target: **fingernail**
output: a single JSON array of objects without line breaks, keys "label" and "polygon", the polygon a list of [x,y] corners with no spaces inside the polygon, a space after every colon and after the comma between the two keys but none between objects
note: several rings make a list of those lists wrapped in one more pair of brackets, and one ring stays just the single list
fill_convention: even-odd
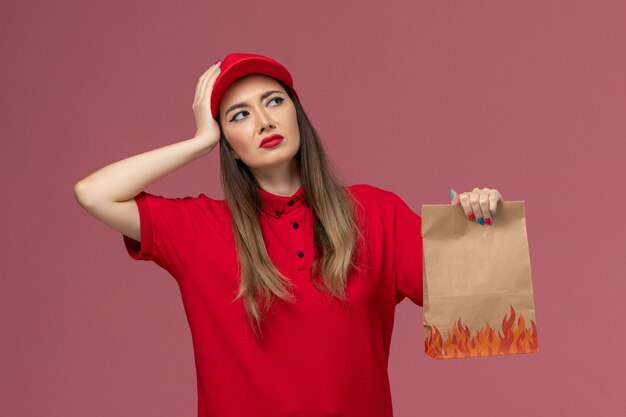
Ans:
[{"label": "fingernail", "polygon": [[495,217],[495,213],[491,211],[490,212],[491,216],[494,217]]},{"label": "fingernail", "polygon": [[492,218],[489,218],[484,221],[489,225],[491,225],[492,220],[490,219]]},{"label": "fingernail", "polygon": [[474,214],[470,214],[468,217],[469,220],[474,220],[475,218]]},{"label": "fingernail", "polygon": [[454,199],[455,195],[455,193],[453,189],[451,187],[450,192],[450,198],[453,199]]},{"label": "fingernail", "polygon": [[484,224],[484,220],[483,217],[480,217],[479,216],[478,221],[481,225]]}]

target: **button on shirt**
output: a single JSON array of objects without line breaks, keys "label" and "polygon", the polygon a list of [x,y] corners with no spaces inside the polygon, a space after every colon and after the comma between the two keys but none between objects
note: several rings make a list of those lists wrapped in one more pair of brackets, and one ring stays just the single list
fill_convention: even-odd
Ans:
[{"label": "button on shirt", "polygon": [[311,282],[310,265],[317,255],[313,242],[314,216],[305,200],[302,186],[291,196],[279,196],[259,188],[261,200],[260,222],[266,248],[273,263],[294,285],[295,303],[291,304],[276,298],[263,320],[263,338],[257,340],[248,321],[242,299],[233,302],[239,288],[238,264],[230,214],[226,202],[200,194],[196,197],[168,198],[144,192],[135,197],[140,215],[141,243],[123,235],[126,250],[133,259],[152,261],[169,272],[178,284],[192,335],[198,386],[198,415],[202,417],[308,416],[393,417],[387,366],[396,304],[408,297],[415,305],[422,306],[422,251],[421,218],[395,193],[365,184],[346,186],[358,202],[358,222],[364,235],[357,245],[357,262],[361,270],[353,270],[348,277],[345,304],[331,296],[327,298]]},{"label": "button on shirt", "polygon": [[[301,274],[308,269],[315,256],[313,238],[313,213],[307,209],[302,186],[290,197],[276,195],[268,192],[258,187],[261,199],[261,226],[268,253],[276,266],[282,273],[289,277],[293,274]],[[285,269],[288,273],[284,273],[281,269]]]}]

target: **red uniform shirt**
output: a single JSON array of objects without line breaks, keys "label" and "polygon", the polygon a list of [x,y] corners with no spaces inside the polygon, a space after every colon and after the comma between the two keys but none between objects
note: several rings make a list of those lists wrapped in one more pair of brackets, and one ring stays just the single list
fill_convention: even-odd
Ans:
[{"label": "red uniform shirt", "polygon": [[344,305],[332,296],[327,299],[312,283],[309,267],[314,258],[313,229],[314,214],[304,201],[302,187],[291,197],[274,195],[260,188],[262,207],[260,217],[264,239],[270,257],[280,272],[293,281],[296,301],[293,305],[276,298],[263,320],[264,339],[256,339],[246,315],[242,298],[233,303],[239,287],[239,281],[235,242],[226,200],[213,199],[201,193],[198,197],[168,198],[143,192],[136,197],[140,215],[141,243],[123,235],[126,250],[133,259],[152,260],[170,273],[178,283],[191,332],[197,373],[198,413],[199,417],[271,417],[294,416],[392,417],[392,405],[387,367],[396,304],[406,297],[422,307],[422,252],[421,217],[412,211],[395,193],[365,184],[356,184],[346,187],[360,203],[358,219],[364,234],[357,259],[362,271],[352,271],[347,288],[348,305]]}]

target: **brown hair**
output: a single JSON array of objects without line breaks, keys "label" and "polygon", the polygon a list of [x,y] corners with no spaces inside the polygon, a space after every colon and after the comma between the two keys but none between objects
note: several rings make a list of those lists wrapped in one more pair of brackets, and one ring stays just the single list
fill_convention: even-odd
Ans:
[{"label": "brown hair", "polygon": [[[334,168],[329,162],[317,133],[293,91],[277,79],[295,105],[300,136],[300,147],[295,156],[306,202],[311,207],[314,217],[314,244],[319,256],[311,263],[311,275],[314,286],[327,297],[331,295],[342,301],[346,299],[347,280],[352,267],[358,268],[356,261],[358,242],[361,235],[356,214],[356,201],[348,190],[340,185]],[[232,228],[234,233],[241,276],[239,291],[234,301],[243,296],[246,314],[256,336],[263,335],[261,326],[263,315],[256,298],[261,296],[267,311],[270,307],[274,296],[288,302],[296,301],[291,291],[293,285],[289,279],[279,272],[269,257],[262,234],[260,222],[260,198],[257,181],[243,161],[234,157],[232,148],[226,139],[221,128],[221,116],[217,118],[222,132],[220,144],[221,179],[232,220]],[[319,281],[320,276],[330,294],[321,287]]]}]

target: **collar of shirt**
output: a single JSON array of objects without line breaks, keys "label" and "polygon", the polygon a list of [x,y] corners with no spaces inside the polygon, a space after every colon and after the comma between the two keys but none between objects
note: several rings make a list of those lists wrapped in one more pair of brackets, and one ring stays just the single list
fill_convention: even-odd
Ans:
[{"label": "collar of shirt", "polygon": [[304,197],[304,193],[302,184],[292,196],[282,196],[271,193],[259,187],[258,188],[260,196],[261,210],[270,216],[278,219],[283,213],[287,213],[293,211],[306,204]]}]

